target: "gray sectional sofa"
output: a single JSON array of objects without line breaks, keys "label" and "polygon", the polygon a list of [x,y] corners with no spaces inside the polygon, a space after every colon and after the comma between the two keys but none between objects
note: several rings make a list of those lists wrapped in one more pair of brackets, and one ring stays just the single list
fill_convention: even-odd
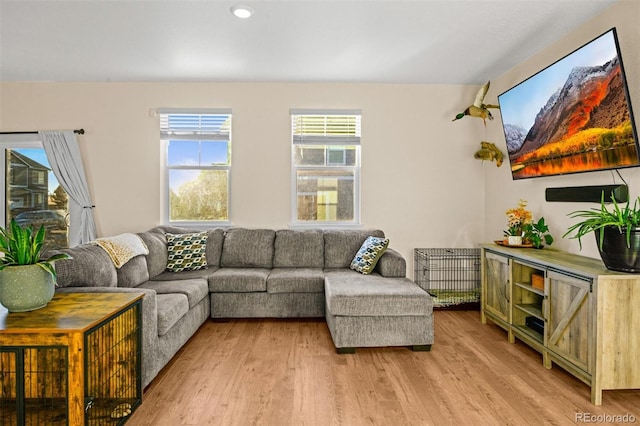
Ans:
[{"label": "gray sectional sofa", "polygon": [[58,292],[143,292],[143,386],[147,386],[159,372],[208,318],[291,317],[325,317],[335,345],[339,352],[352,352],[356,347],[375,346],[411,346],[417,350],[428,350],[433,342],[433,323],[431,297],[406,277],[406,263],[400,253],[388,248],[378,262],[372,275],[364,275],[349,268],[354,255],[368,236],[385,237],[381,230],[278,230],[235,228],[206,230],[206,269],[172,272],[167,270],[168,259],[167,234],[185,234],[197,232],[191,229],[162,226],[137,234],[149,250],[149,254],[136,256],[118,269],[104,249],[93,243],[62,250],[74,258],[56,262],[58,277]]}]

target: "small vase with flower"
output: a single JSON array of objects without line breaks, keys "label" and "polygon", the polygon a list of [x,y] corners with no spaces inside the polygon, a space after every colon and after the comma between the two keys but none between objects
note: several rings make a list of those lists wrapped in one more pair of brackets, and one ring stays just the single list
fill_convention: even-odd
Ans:
[{"label": "small vase with flower", "polygon": [[504,232],[505,239],[504,243],[511,245],[522,245],[525,226],[532,222],[532,215],[530,211],[526,209],[527,201],[521,199],[519,202],[518,207],[509,209],[506,211],[508,228]]}]

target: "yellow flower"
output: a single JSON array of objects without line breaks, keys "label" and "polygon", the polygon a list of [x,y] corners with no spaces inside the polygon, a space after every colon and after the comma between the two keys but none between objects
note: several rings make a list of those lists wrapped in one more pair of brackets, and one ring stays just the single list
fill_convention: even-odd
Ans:
[{"label": "yellow flower", "polygon": [[519,203],[517,208],[508,209],[506,212],[507,217],[508,229],[504,234],[511,235],[521,235],[523,226],[532,222],[532,216],[531,212],[526,209],[527,201],[521,199]]}]

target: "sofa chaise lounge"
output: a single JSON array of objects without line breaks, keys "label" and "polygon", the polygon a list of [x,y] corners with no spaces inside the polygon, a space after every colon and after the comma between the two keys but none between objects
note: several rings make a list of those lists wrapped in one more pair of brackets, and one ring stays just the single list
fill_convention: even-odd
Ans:
[{"label": "sofa chaise lounge", "polygon": [[[432,303],[430,296],[406,277],[406,262],[398,252],[389,247],[379,259],[372,274],[364,275],[349,268],[352,260],[368,236],[385,238],[381,230],[280,230],[235,228],[200,231],[163,225],[138,234],[149,253],[135,256],[119,267],[102,247],[92,243],[62,250],[74,258],[57,262],[58,292],[143,292],[143,356],[142,385],[147,386],[159,372],[208,318],[325,317],[334,343],[339,352],[352,352],[356,347],[375,346],[411,346],[415,350],[428,350],[433,342],[433,326]],[[173,265],[172,257],[177,251],[173,241],[188,236],[205,238],[202,269],[181,270]]]}]

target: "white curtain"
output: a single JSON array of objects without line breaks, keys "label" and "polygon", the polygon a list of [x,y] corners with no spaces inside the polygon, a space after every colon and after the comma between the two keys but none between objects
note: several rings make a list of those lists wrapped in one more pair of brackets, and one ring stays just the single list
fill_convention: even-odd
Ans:
[{"label": "white curtain", "polygon": [[69,196],[69,211],[70,217],[69,240],[69,246],[72,247],[89,242],[96,239],[96,230],[93,213],[93,206],[89,192],[81,156],[76,137],[73,131],[40,131],[39,133],[49,162],[56,177],[63,188]]}]

